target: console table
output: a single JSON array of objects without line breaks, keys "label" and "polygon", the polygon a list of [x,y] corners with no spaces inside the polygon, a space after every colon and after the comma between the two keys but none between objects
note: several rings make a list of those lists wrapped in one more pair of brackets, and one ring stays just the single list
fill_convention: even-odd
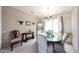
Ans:
[{"label": "console table", "polygon": [[22,35],[22,41],[26,42],[28,39],[33,39],[34,37],[34,32],[28,32],[20,34]]}]

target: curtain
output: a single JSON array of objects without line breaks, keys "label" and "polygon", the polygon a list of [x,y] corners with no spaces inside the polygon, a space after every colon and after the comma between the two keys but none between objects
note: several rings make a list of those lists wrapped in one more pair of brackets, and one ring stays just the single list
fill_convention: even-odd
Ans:
[{"label": "curtain", "polygon": [[64,30],[63,18],[62,16],[59,17],[60,23],[60,32],[63,36]]}]

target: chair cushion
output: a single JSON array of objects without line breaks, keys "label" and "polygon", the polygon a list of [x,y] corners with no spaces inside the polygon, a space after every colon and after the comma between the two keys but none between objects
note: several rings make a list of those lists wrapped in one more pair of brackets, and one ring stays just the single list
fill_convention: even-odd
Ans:
[{"label": "chair cushion", "polygon": [[28,34],[27,37],[32,37],[32,34]]},{"label": "chair cushion", "polygon": [[72,40],[69,38],[67,38],[66,43],[70,45],[72,45]]},{"label": "chair cushion", "polygon": [[13,43],[21,41],[21,38],[16,38],[12,40],[11,39],[11,43]]}]

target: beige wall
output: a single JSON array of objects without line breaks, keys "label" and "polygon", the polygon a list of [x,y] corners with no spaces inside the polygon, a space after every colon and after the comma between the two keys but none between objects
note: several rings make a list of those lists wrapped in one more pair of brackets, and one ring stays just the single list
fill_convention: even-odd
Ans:
[{"label": "beige wall", "polygon": [[[36,23],[34,26],[31,24],[31,26],[26,26],[25,20],[26,21],[31,21],[31,23],[33,23],[34,22],[35,23],[39,20],[37,18],[26,14],[18,10],[8,7],[2,7],[2,21],[3,25],[2,23],[3,27],[3,33],[8,32],[12,30],[16,30],[15,29],[22,31],[20,32],[25,32],[29,30],[29,29],[33,31],[36,31]],[[19,20],[23,20],[24,22],[21,26],[18,22]]]},{"label": "beige wall", "polygon": [[[12,30],[18,30],[22,33],[23,32],[28,32],[28,30],[30,30],[34,31],[34,32],[36,36],[36,23],[38,20],[39,19],[33,16],[29,15],[28,15],[25,13],[15,9],[11,7],[2,7],[2,25],[3,29],[2,27],[3,31],[2,30],[3,35],[8,32]],[[26,26],[26,22],[25,24],[26,21],[31,21],[31,25],[30,26]],[[21,26],[18,21],[20,20],[23,20],[24,22]],[[4,44],[7,40],[3,39]],[[33,26],[32,22],[33,23],[34,21],[35,25]]]},{"label": "beige wall", "polygon": [[75,52],[79,52],[79,7],[74,7],[72,11],[72,30],[73,38],[72,43],[73,41],[73,47],[75,51]]},{"label": "beige wall", "polygon": [[67,13],[61,15],[63,18],[64,28],[64,32],[72,33],[71,32],[71,12],[67,12]]},{"label": "beige wall", "polygon": [[77,36],[78,42],[78,53],[79,51],[79,5],[78,8],[78,23],[77,21],[78,25],[77,23],[78,28],[77,31],[78,29],[77,33],[78,32]]},{"label": "beige wall", "polygon": [[62,16],[63,18],[64,31],[64,32],[71,33],[71,25],[72,27],[71,22],[72,18],[71,20],[72,16],[72,12],[70,10],[69,12],[65,12],[60,14],[54,15],[53,16],[53,17]]},{"label": "beige wall", "polygon": [[1,50],[1,45],[2,37],[1,39],[2,34],[2,30],[1,32],[2,29],[2,27],[1,24],[2,26],[1,19],[1,5],[0,8],[0,48]]}]

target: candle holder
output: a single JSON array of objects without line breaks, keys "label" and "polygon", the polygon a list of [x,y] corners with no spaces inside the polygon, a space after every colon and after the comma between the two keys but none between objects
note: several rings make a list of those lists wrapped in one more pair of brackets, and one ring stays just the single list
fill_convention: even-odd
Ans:
[{"label": "candle holder", "polygon": [[17,21],[21,24],[19,25],[22,25],[23,21]]}]

